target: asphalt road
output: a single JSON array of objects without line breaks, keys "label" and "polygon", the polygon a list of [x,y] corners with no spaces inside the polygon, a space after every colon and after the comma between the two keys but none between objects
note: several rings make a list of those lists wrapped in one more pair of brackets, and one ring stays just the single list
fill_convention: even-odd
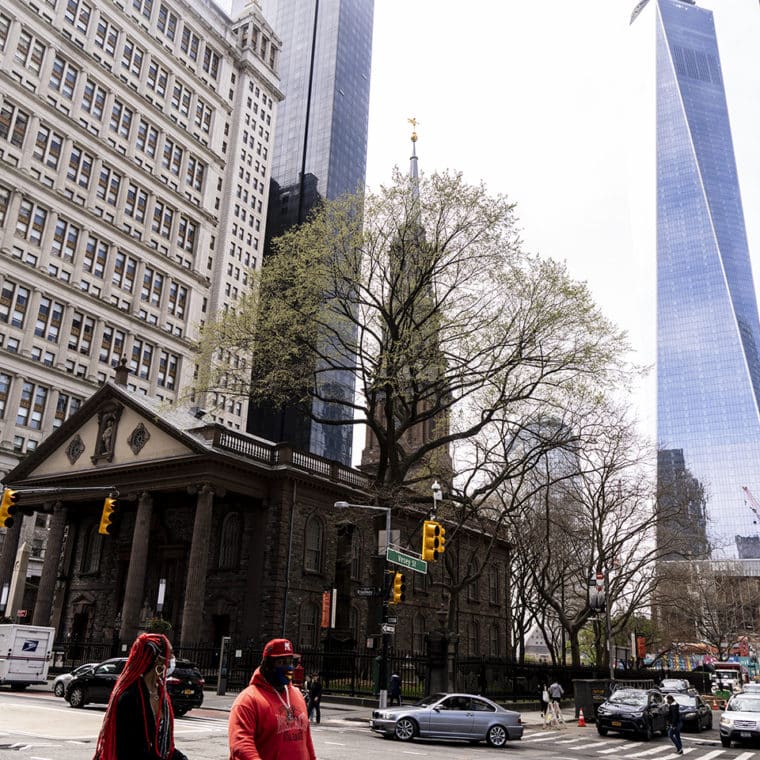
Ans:
[{"label": "asphalt road", "polygon": [[[312,727],[313,738],[319,760],[384,760],[388,758],[403,760],[466,760],[472,758],[507,758],[525,760],[574,760],[584,758],[596,760],[677,760],[672,744],[666,738],[658,737],[648,743],[613,736],[599,737],[593,725],[580,729],[574,723],[552,730],[529,725],[522,741],[511,743],[503,750],[457,742],[435,742],[420,740],[408,743],[384,739],[370,731],[366,723],[356,718],[362,713],[325,708],[321,725]],[[0,689],[0,760],[91,760],[104,711],[104,706],[89,706],[83,709],[72,709],[63,700],[44,692],[15,693]],[[175,722],[176,745],[193,760],[227,760],[227,713],[223,710],[197,709]],[[760,746],[725,749],[719,743],[717,729],[699,734],[684,734],[684,755],[691,760],[760,760]]]}]

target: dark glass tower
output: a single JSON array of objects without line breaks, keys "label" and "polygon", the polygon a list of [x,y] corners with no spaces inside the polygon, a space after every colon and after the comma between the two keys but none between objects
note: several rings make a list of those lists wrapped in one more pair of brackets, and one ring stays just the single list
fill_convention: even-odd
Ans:
[{"label": "dark glass tower", "polygon": [[[274,149],[265,252],[272,239],[288,228],[303,221],[320,198],[334,199],[341,195],[363,189],[365,180],[374,0],[263,0],[263,13],[283,42],[279,69],[285,100],[279,107]],[[294,406],[276,410],[255,406],[249,412],[248,431],[275,441],[286,441],[328,458],[351,464],[353,427],[349,425],[331,425],[312,422],[305,410]],[[353,378],[337,373],[322,380],[332,396],[338,394],[353,398]],[[338,419],[350,416],[350,412],[336,405],[323,404],[313,409],[321,418]]]},{"label": "dark glass tower", "polygon": [[744,500],[743,485],[760,496],[760,327],[713,15],[690,0],[655,0],[656,25],[657,263],[657,390],[658,442],[661,449],[660,476],[673,468],[663,468],[663,454],[678,451],[678,469],[704,489],[708,537],[714,558],[747,556],[744,547],[756,545],[757,519]]}]

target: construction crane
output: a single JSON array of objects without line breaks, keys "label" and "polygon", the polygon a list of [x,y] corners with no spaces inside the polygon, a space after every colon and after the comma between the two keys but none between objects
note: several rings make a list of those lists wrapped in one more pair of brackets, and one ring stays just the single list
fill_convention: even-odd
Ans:
[{"label": "construction crane", "polygon": [[745,496],[745,502],[755,515],[757,519],[753,521],[756,525],[760,517],[760,503],[754,496],[750,490],[747,486],[742,486]]}]

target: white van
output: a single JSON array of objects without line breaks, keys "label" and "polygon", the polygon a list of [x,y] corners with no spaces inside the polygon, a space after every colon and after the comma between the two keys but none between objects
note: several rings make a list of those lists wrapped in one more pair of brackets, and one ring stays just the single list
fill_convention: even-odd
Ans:
[{"label": "white van", "polygon": [[55,633],[55,628],[49,627],[8,624],[0,624],[0,685],[8,684],[15,689],[22,689],[31,684],[46,683],[52,655]]}]

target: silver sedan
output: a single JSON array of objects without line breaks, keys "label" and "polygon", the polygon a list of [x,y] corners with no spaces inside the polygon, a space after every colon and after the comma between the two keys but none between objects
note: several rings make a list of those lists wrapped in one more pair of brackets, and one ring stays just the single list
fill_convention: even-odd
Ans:
[{"label": "silver sedan", "polygon": [[485,740],[491,747],[502,747],[510,740],[520,739],[524,733],[520,713],[506,709],[488,699],[478,695],[455,693],[450,694],[438,693],[426,697],[418,703],[407,706],[373,710],[370,728],[388,738],[394,737],[402,741],[410,741],[416,737],[439,739],[461,739],[475,743]]}]

